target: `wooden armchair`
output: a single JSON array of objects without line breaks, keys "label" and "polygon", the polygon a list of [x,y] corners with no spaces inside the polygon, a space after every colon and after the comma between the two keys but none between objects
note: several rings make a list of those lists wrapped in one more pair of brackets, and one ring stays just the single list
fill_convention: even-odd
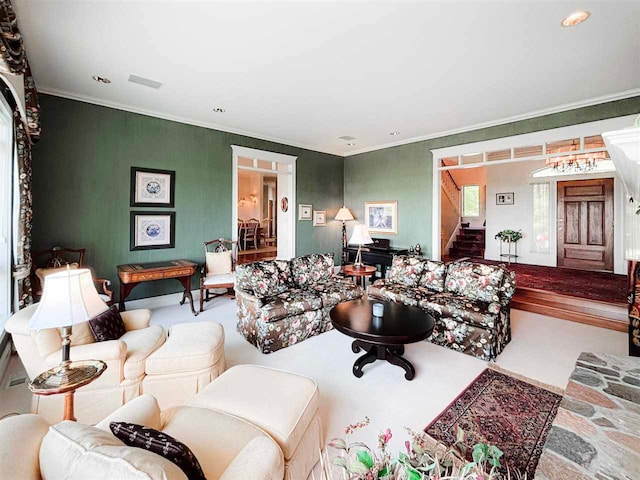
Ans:
[{"label": "wooden armchair", "polygon": [[[237,258],[237,242],[232,240],[218,239],[204,242],[205,259],[205,263],[201,270],[200,283],[200,313],[204,308],[204,302],[221,295],[230,294],[233,299],[235,296],[234,288],[235,284],[235,269]],[[223,290],[223,293],[215,292],[211,294],[210,290]]]},{"label": "wooden armchair", "polygon": [[32,255],[32,267],[31,278],[33,289],[33,293],[36,298],[41,297],[44,284],[44,278],[49,274],[64,268],[68,267],[72,269],[83,268],[87,268],[91,270],[95,285],[99,295],[102,300],[110,306],[113,302],[113,291],[109,288],[111,284],[108,279],[101,278],[97,278],[93,269],[89,266],[84,265],[84,259],[86,248],[74,249],[55,246],[50,249],[36,252]]}]

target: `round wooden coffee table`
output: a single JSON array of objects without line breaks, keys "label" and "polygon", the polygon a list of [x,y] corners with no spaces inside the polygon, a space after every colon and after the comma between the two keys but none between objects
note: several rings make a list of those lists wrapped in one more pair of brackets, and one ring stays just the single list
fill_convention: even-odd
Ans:
[{"label": "round wooden coffee table", "polygon": [[[333,326],[342,333],[356,339],[352,345],[353,352],[358,353],[362,350],[367,352],[357,359],[353,366],[353,374],[358,378],[362,377],[364,366],[377,360],[385,360],[390,363],[399,366],[405,370],[405,379],[412,380],[415,376],[415,368],[404,356],[404,345],[425,340],[431,335],[434,327],[434,320],[432,316],[419,308],[405,305],[401,303],[362,299],[337,304],[330,312],[330,316]],[[384,313],[382,317],[373,317],[372,308],[373,303],[380,303],[384,305]]]},{"label": "round wooden coffee table", "polygon": [[357,285],[364,287],[364,278],[374,275],[378,268],[371,266],[366,265],[358,266],[353,265],[343,265],[343,271],[345,275],[350,276],[354,278]]}]

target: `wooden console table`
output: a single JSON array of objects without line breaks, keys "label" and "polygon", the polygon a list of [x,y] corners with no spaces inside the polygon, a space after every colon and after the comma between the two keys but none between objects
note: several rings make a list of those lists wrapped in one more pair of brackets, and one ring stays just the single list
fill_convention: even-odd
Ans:
[{"label": "wooden console table", "polygon": [[118,265],[117,270],[120,281],[119,310],[125,312],[125,301],[135,286],[143,282],[175,278],[184,286],[184,292],[180,305],[184,304],[185,300],[189,299],[191,310],[194,316],[198,314],[195,309],[193,299],[191,292],[191,277],[195,274],[197,267],[196,263],[186,260],[172,260],[158,262]]}]

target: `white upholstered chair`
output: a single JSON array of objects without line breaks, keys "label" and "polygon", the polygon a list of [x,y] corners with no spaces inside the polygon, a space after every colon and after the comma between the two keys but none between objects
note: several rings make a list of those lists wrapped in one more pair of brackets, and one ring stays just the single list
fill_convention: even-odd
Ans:
[{"label": "white upholstered chair", "polygon": [[201,270],[200,285],[200,306],[199,311],[202,312],[204,308],[204,303],[219,295],[229,294],[234,297],[235,275],[235,267],[237,259],[237,242],[231,240],[219,239],[204,242],[205,259],[205,263]]}]

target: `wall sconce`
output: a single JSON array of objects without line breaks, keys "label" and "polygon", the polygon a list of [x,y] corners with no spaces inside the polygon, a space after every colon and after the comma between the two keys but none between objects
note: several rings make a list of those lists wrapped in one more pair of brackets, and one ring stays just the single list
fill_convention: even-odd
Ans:
[{"label": "wall sconce", "polygon": [[250,200],[255,204],[257,204],[257,196],[255,194],[251,194],[250,196]]},{"label": "wall sconce", "polygon": [[239,202],[239,206],[242,207],[244,207],[246,203],[245,197],[241,197]]}]

